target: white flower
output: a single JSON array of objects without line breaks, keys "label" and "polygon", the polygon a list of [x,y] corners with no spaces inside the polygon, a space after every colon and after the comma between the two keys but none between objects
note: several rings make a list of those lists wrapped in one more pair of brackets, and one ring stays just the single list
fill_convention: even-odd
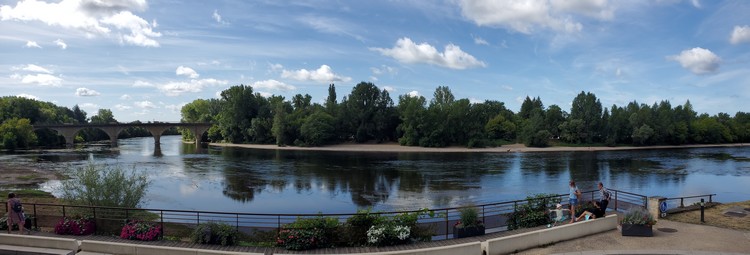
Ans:
[{"label": "white flower", "polygon": [[381,227],[371,226],[371,227],[367,232],[367,236],[369,244],[370,243],[378,243],[384,236],[385,228]]},{"label": "white flower", "polygon": [[393,229],[396,235],[396,237],[400,240],[404,240],[410,237],[410,227],[406,226],[395,226]]}]

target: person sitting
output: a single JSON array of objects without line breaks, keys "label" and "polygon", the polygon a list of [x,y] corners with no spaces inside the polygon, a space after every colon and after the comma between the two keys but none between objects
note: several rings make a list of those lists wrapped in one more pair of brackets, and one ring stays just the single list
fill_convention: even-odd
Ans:
[{"label": "person sitting", "polygon": [[566,221],[567,219],[565,212],[566,210],[570,215],[570,210],[568,209],[563,208],[561,204],[557,203],[559,204],[556,204],[556,209],[552,209],[548,211],[551,213],[554,212],[555,214],[553,219],[554,223],[553,225],[555,225],[558,223]]},{"label": "person sitting", "polygon": [[[584,211],[575,221],[579,221],[583,219],[587,220],[590,219],[594,219],[604,217],[605,211],[606,210],[602,208],[599,202],[594,202],[596,203],[593,203],[594,208],[587,210]],[[591,202],[588,203],[592,204]]]}]

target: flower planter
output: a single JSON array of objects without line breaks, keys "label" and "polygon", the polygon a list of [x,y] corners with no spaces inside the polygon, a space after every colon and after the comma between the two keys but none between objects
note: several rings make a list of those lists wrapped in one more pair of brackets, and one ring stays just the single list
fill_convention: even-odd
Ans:
[{"label": "flower planter", "polygon": [[460,238],[476,236],[483,235],[485,234],[485,228],[482,224],[481,226],[471,227],[458,227],[454,226],[453,229],[453,238]]},{"label": "flower planter", "polygon": [[622,236],[636,236],[649,237],[653,236],[653,234],[652,225],[632,224],[622,224],[621,227],[621,232]]}]

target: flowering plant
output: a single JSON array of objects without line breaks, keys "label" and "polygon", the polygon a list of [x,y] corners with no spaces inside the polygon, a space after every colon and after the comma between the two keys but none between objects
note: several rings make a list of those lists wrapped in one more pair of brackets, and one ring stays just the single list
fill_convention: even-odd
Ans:
[{"label": "flowering plant", "polygon": [[120,238],[124,239],[135,240],[152,241],[157,240],[161,237],[162,231],[161,225],[151,222],[144,222],[135,220],[127,223],[125,225],[122,229],[120,236]]},{"label": "flowering plant", "polygon": [[642,225],[652,226],[656,224],[656,220],[654,218],[649,212],[644,209],[640,208],[636,208],[630,210],[624,214],[621,224]]},{"label": "flowering plant", "polygon": [[65,217],[56,224],[55,229],[55,233],[59,235],[88,235],[93,234],[96,230],[96,226],[95,222],[92,218],[88,217],[77,217],[73,218]]},{"label": "flowering plant", "polygon": [[411,228],[407,226],[391,224],[380,224],[371,226],[367,233],[367,239],[369,244],[381,246],[384,245],[391,245],[402,244],[410,242],[411,232]]},{"label": "flowering plant", "polygon": [[321,243],[319,238],[325,233],[320,229],[282,229],[279,233],[277,240],[277,246],[281,246],[289,250],[304,250],[318,248]]}]

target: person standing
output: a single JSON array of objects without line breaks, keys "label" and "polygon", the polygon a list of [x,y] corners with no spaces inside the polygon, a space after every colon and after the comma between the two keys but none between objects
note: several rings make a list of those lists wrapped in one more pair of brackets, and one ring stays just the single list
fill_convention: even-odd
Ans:
[{"label": "person standing", "polygon": [[569,186],[569,200],[571,215],[571,219],[570,223],[572,223],[576,221],[575,212],[575,207],[577,206],[578,202],[578,198],[581,194],[580,190],[577,187],[574,181],[570,179]]},{"label": "person standing", "polygon": [[19,228],[19,235],[23,230],[30,234],[30,230],[26,229],[24,225],[25,223],[25,217],[20,199],[16,197],[15,193],[12,192],[8,194],[7,208],[9,208],[7,221],[8,229],[8,233],[10,234],[12,230],[13,224],[17,224]]},{"label": "person standing", "polygon": [[606,210],[610,201],[611,197],[611,192],[607,189],[604,187],[602,182],[598,182],[598,188],[600,192],[600,196],[599,207],[600,207],[602,211],[606,212]]}]

